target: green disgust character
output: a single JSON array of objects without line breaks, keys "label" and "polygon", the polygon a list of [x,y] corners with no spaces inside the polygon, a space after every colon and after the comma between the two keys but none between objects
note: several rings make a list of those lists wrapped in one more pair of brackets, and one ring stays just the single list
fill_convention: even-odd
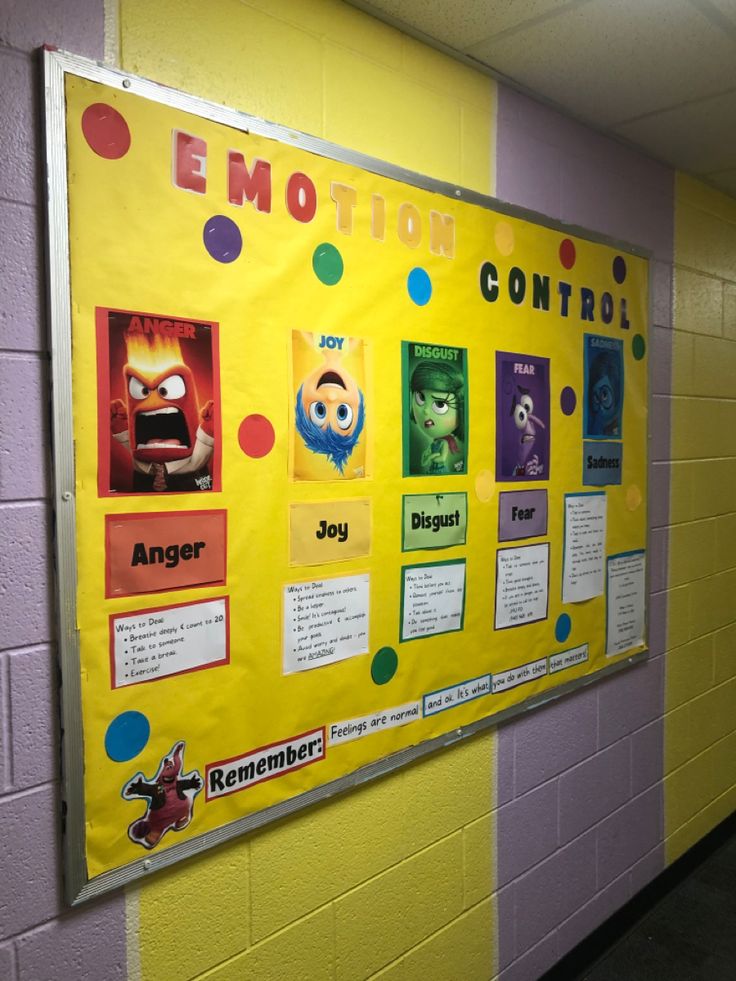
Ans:
[{"label": "green disgust character", "polygon": [[421,454],[421,474],[446,474],[464,471],[464,448],[462,440],[464,432],[464,378],[462,373],[455,365],[421,361],[414,368],[411,378],[411,416],[422,435],[424,447]]}]

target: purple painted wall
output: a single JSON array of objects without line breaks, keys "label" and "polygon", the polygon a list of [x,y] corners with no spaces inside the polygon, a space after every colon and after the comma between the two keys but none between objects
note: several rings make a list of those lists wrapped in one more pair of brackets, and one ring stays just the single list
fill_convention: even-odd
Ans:
[{"label": "purple painted wall", "polygon": [[0,536],[0,866],[0,978],[4,981],[111,981],[125,978],[124,900],[121,894],[74,911],[63,911],[60,884],[57,703],[49,529],[51,519],[49,497],[48,369],[42,252],[44,216],[40,166],[40,66],[34,50],[44,42],[101,60],[103,53],[103,0],[25,0],[0,3],[0,118],[4,119],[0,153]]},{"label": "purple painted wall", "polygon": [[669,440],[668,400],[661,397],[670,391],[674,172],[500,85],[497,139],[497,194],[499,198],[652,250],[654,323],[648,348],[652,369],[652,463],[650,467],[650,660],[500,728],[498,740],[498,815],[497,832],[500,976],[503,981],[534,981],[663,869],[663,730],[667,541],[664,529],[669,511],[669,473],[666,463]]}]

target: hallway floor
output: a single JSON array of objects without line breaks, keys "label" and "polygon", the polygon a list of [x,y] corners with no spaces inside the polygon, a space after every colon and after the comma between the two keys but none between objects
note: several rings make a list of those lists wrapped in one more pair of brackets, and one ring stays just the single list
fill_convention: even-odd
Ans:
[{"label": "hallway floor", "polygon": [[545,976],[545,981],[703,981],[732,981],[736,976],[736,819],[732,816],[593,934]]}]

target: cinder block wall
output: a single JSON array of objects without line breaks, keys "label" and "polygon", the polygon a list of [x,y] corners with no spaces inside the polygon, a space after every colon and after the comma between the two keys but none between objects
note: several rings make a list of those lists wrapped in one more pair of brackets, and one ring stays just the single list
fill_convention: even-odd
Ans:
[{"label": "cinder block wall", "polygon": [[[736,639],[733,608],[736,538],[734,391],[736,332],[736,204],[486,79],[334,0],[214,0],[205,8],[191,0],[75,0],[61,4],[40,0],[0,10],[0,95],[6,127],[0,147],[0,207],[5,232],[0,257],[0,826],[0,978],[12,981],[340,978],[534,979],[735,807]],[[650,662],[349,795],[159,875],[149,882],[75,911],[62,910],[59,883],[56,705],[48,496],[47,366],[43,292],[37,81],[32,50],[44,41],[124,68],[416,169],[652,249],[654,256],[650,502]]]},{"label": "cinder block wall", "polygon": [[671,501],[669,533],[669,652],[667,660],[665,734],[665,838],[667,862],[673,861],[736,808],[736,428],[736,201],[680,174],[676,184],[675,229],[674,316],[671,399],[672,436],[670,453]]},{"label": "cinder block wall", "polygon": [[27,4],[3,3],[0,9],[0,117],[4,121],[0,148],[0,414],[0,830],[0,979],[36,981],[74,977],[78,981],[103,981],[125,978],[124,897],[116,895],[76,913],[65,912],[61,901],[59,838],[57,683],[52,581],[48,404],[49,397],[43,261],[43,204],[40,145],[42,92],[36,48],[45,42],[101,59],[104,47],[104,9],[100,0],[78,0],[63,4],[41,1]]},{"label": "cinder block wall", "polygon": [[667,608],[666,577],[669,498],[670,387],[674,172],[508,89],[499,88],[497,144],[497,196],[612,237],[648,248],[652,253],[653,320],[649,344],[652,390],[652,464],[649,477],[650,660],[499,729],[497,767],[499,785],[496,841],[500,959],[503,979],[535,979],[638,891],[663,868],[663,704]]}]

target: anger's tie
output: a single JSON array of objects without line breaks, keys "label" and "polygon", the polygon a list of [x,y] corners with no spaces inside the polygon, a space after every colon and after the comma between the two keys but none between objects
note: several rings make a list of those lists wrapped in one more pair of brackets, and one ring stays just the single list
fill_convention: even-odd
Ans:
[{"label": "anger's tie", "polygon": [[154,477],[153,482],[153,490],[156,492],[161,492],[166,490],[165,466],[161,463],[153,463],[152,465]]}]

